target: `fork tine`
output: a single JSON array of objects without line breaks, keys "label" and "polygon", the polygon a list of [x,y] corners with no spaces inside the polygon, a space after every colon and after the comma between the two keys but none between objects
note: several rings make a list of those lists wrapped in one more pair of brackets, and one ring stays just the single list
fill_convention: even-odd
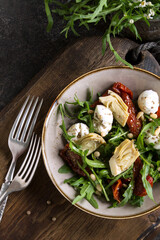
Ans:
[{"label": "fork tine", "polygon": [[32,132],[36,122],[38,115],[42,105],[43,101],[43,99],[41,99],[41,100],[38,107],[37,106],[36,114],[35,112],[34,117],[31,123],[31,125],[28,132],[26,139],[27,142],[29,138],[30,139]]},{"label": "fork tine", "polygon": [[[38,150],[40,146],[40,137],[39,137],[36,149],[33,158],[32,156],[32,161],[28,169],[26,168],[23,173],[24,174],[26,175],[23,177],[26,182],[26,180],[27,178],[31,172],[36,159],[38,158],[36,158]],[[26,169],[28,170],[26,171],[28,172],[24,173]]]},{"label": "fork tine", "polygon": [[23,114],[22,118],[18,127],[15,137],[17,139],[19,139],[21,132],[22,129],[26,119],[27,115],[30,110],[30,108],[34,99],[34,97],[32,97],[29,103],[28,104],[28,105],[24,113]]},{"label": "fork tine", "polygon": [[26,120],[28,114],[30,110],[32,104],[34,100],[34,97],[32,97],[32,98],[28,104],[28,105],[23,115],[17,130],[15,137],[15,139],[19,140],[20,135],[23,128],[23,126]]},{"label": "fork tine", "polygon": [[25,158],[22,165],[21,166],[18,172],[17,171],[17,175],[21,175],[21,171],[22,173],[24,166],[25,168],[26,162],[29,164],[28,157],[30,161],[31,156],[32,158],[33,153],[33,149],[34,149],[37,137],[38,136],[34,134],[34,132],[30,143],[29,149]]},{"label": "fork tine", "polygon": [[31,181],[35,172],[40,158],[41,154],[41,145],[40,147],[37,158],[35,164],[33,168],[30,176],[26,183],[27,184],[29,184]]},{"label": "fork tine", "polygon": [[27,171],[28,167],[32,160],[34,156],[34,152],[36,144],[37,139],[37,135],[36,135],[33,146],[32,147],[32,151],[30,155],[28,161],[27,159],[27,164],[25,165],[23,170],[22,171],[20,175],[19,173],[19,177],[21,175],[22,178],[24,178],[25,172],[28,171],[28,169]]},{"label": "fork tine", "polygon": [[32,118],[34,112],[38,102],[39,98],[37,97],[34,103],[34,104],[31,109],[30,113],[28,117],[25,125],[24,128],[23,133],[22,131],[21,141],[24,141],[26,134],[27,131]]},{"label": "fork tine", "polygon": [[15,120],[10,132],[9,137],[13,138],[13,136],[17,127],[17,126],[19,123],[21,117],[27,104],[30,97],[31,96],[28,96],[23,105],[21,108],[20,112],[18,114],[17,118]]}]

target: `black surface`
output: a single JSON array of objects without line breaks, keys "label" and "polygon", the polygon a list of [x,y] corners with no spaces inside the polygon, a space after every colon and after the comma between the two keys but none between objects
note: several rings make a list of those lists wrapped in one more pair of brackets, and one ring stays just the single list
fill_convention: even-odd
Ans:
[{"label": "black surface", "polygon": [[1,50],[0,59],[1,70],[0,83],[0,109],[2,109],[6,104],[10,102],[13,97],[26,85],[29,80],[47,64],[47,62],[55,56],[61,48],[65,46],[67,42],[63,36],[59,36],[59,30],[62,29],[62,23],[59,18],[55,17],[54,31],[51,33],[46,33],[46,26],[47,22],[44,10],[44,5],[43,1],[37,0],[0,0],[0,46]]},{"label": "black surface", "polygon": [[[60,31],[62,30],[64,25],[62,21],[58,16],[54,16],[54,26],[51,32],[49,33],[46,32],[47,21],[45,13],[43,0],[0,0],[0,47],[1,51],[0,56],[0,110],[16,96],[17,94],[29,81],[31,79],[47,64],[49,60],[53,59],[69,42],[73,40],[73,34],[70,34],[69,39],[65,39],[64,35],[60,35]],[[85,30],[83,33],[85,34]]]},{"label": "black surface", "polygon": [[[50,33],[46,32],[47,21],[45,13],[43,0],[0,0],[0,110],[16,96],[36,74],[52,59],[64,49],[69,42],[76,38],[71,33],[66,41],[64,35],[60,35],[60,31],[62,30],[64,25],[59,16],[54,16],[54,27]],[[83,29],[79,30],[82,36],[86,35],[99,34],[105,31],[100,27],[95,27],[88,32]]]}]

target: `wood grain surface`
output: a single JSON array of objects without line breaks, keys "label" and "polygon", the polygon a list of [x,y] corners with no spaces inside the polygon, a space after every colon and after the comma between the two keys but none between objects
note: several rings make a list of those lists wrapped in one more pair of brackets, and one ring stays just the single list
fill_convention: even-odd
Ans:
[{"label": "wood grain surface", "polygon": [[[73,206],[59,193],[48,177],[42,158],[32,182],[28,188],[20,192],[14,193],[10,195],[2,222],[0,225],[0,240],[91,240],[134,240],[148,227],[155,222],[158,215],[160,215],[160,209],[148,215],[130,220],[113,220],[103,219],[89,215]],[[104,56],[102,56],[101,45],[101,37],[93,37],[89,38],[81,39],[68,47],[59,57],[52,62],[33,79],[32,79],[28,85],[8,106],[4,108],[0,114],[0,134],[1,138],[0,145],[0,167],[1,171],[0,178],[0,185],[3,181],[9,166],[11,158],[11,154],[8,148],[7,140],[12,125],[21,105],[29,94],[32,95],[43,97],[44,101],[35,129],[35,131],[41,135],[44,120],[50,106],[55,98],[66,85],[82,74],[94,69],[101,67],[113,65],[123,65],[119,62],[117,63],[113,55],[108,48]],[[143,55],[142,62],[137,66],[150,70],[155,73],[160,74],[159,66],[150,53],[146,52]],[[137,45],[135,43],[126,39],[118,39],[113,39],[113,45],[124,58],[128,50]],[[17,161],[17,168],[20,166],[23,157]],[[31,215],[27,215],[26,211],[31,211]],[[47,204],[47,200],[51,201],[50,205]]]}]

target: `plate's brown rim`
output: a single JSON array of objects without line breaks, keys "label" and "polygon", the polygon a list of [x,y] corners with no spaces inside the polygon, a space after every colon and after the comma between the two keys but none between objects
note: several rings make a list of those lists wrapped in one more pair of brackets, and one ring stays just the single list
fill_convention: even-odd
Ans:
[{"label": "plate's brown rim", "polygon": [[[46,123],[48,119],[48,117],[52,109],[55,105],[57,101],[66,90],[72,85],[76,82],[89,75],[93,73],[109,69],[119,69],[124,68],[132,70],[136,70],[139,71],[144,72],[153,76],[160,80],[160,77],[155,74],[143,69],[137,68],[139,67],[134,67],[134,69],[130,69],[129,67],[125,66],[111,66],[107,67],[104,67],[93,70],[86,73],[80,76],[67,85],[58,95],[53,102],[46,116],[43,127],[42,132],[42,152],[45,168],[46,166],[47,173],[49,169],[49,175],[52,181],[61,194],[70,202],[72,201],[59,187],[54,178],[48,166],[47,159],[45,151],[44,143],[46,128]],[[87,210],[81,206],[77,204],[75,204],[75,206],[82,210],[84,210],[83,211],[95,216],[104,218],[109,219],[114,219],[116,220],[121,219],[123,220],[132,219],[136,217],[140,217],[150,213],[156,210],[160,207],[160,204],[152,208],[151,209],[138,214],[134,214],[129,216],[114,216],[99,214],[93,212],[89,210]]]}]

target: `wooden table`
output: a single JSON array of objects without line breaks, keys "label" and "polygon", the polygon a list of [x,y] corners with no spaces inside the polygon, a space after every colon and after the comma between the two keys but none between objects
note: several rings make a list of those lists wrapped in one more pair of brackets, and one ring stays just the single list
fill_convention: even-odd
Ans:
[{"label": "wooden table", "polygon": [[[54,186],[48,176],[42,159],[32,182],[28,188],[23,191],[17,193],[13,193],[9,198],[3,219],[0,225],[0,240],[98,240],[112,240],[116,239],[121,240],[134,240],[148,227],[155,222],[158,215],[160,215],[160,209],[148,215],[130,220],[115,220],[103,219],[89,215],[73,206],[62,196]],[[11,154],[8,148],[7,142],[9,133],[14,120],[25,98],[28,94],[39,96],[44,98],[44,102],[35,129],[37,133],[41,134],[44,120],[48,110],[54,99],[61,90],[70,82],[80,75],[97,68],[112,65],[123,65],[119,62],[117,63],[113,55],[108,48],[104,56],[102,56],[101,47],[101,37],[93,37],[89,38],[81,39],[75,43],[67,47],[65,51],[36,76],[20,94],[7,106],[3,110],[0,114],[0,134],[1,138],[0,145],[0,167],[1,171],[0,178],[0,185],[3,181],[10,163],[11,158]],[[146,68],[160,75],[159,65],[149,53],[145,52],[142,58],[143,61],[137,66]],[[135,43],[125,39],[114,39],[113,44],[122,57],[125,57],[127,51],[136,45]],[[17,164],[17,168],[21,163],[22,157]],[[47,201],[51,201],[51,204],[47,204]],[[28,210],[31,214],[27,215]]]}]

